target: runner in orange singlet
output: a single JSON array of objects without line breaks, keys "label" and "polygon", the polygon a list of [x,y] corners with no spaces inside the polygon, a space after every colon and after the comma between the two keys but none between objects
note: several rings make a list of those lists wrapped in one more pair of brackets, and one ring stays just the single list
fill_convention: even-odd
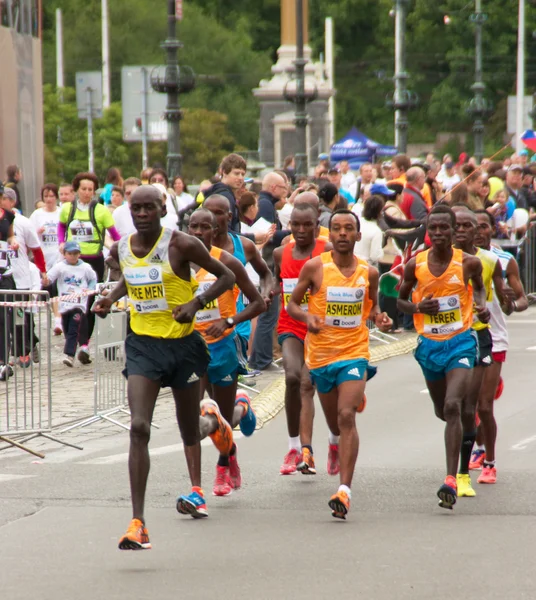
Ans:
[{"label": "runner in orange singlet", "polygon": [[[255,416],[246,396],[236,399],[237,379],[240,369],[238,343],[235,326],[257,316],[266,309],[266,305],[241,263],[227,252],[212,245],[212,240],[217,228],[215,215],[205,209],[199,209],[192,214],[189,223],[189,234],[199,239],[205,245],[211,256],[229,268],[235,276],[236,284],[249,300],[249,304],[237,314],[234,290],[227,290],[217,298],[203,306],[196,314],[195,328],[203,337],[208,346],[210,359],[206,375],[200,388],[201,400],[207,387],[211,397],[217,404],[224,419],[234,427],[240,423],[244,435],[251,435],[255,428]],[[227,496],[235,489],[241,488],[241,475],[237,460],[236,446],[233,442],[230,454],[220,453],[213,490],[215,496]],[[199,285],[197,293],[202,295],[214,282],[214,277],[211,273],[192,264],[193,269],[198,269],[195,277]],[[210,403],[205,401],[202,405],[202,416],[205,412],[211,413]],[[202,438],[205,432],[201,431]]]},{"label": "runner in orange singlet", "polygon": [[[408,314],[412,314],[419,337],[415,357],[421,366],[437,417],[446,422],[445,439],[447,466],[447,477],[437,493],[440,507],[452,509],[457,497],[456,477],[460,450],[462,443],[462,413],[466,392],[470,387],[477,355],[477,341],[471,326],[473,322],[473,295],[475,302],[475,314],[480,321],[487,323],[490,317],[486,304],[486,293],[482,278],[482,265],[480,259],[452,246],[457,217],[447,205],[439,204],[430,213],[427,219],[427,229],[432,245],[431,249],[420,253],[406,264],[404,278],[399,293],[398,308]],[[408,298],[416,284],[411,302]]]},{"label": "runner in orange singlet", "polygon": [[[287,308],[289,316],[308,325],[305,345],[306,355],[305,360],[317,389],[330,431],[339,433],[340,481],[339,491],[330,498],[329,505],[335,518],[345,519],[350,505],[351,485],[358,453],[359,441],[355,416],[364,409],[365,382],[375,373],[375,369],[369,366],[369,334],[366,322],[367,318],[372,319],[380,330],[387,332],[393,323],[385,313],[380,313],[378,306],[378,271],[353,254],[354,245],[360,238],[360,225],[358,217],[349,210],[340,210],[333,213],[330,222],[330,239],[334,249],[308,261],[303,268]],[[309,292],[308,312],[304,312],[300,307],[303,297]]]}]

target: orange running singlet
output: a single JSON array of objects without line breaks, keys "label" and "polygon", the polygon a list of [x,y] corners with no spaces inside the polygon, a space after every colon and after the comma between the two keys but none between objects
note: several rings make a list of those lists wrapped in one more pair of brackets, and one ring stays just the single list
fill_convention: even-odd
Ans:
[{"label": "orange running singlet", "polygon": [[[204,338],[207,344],[212,344],[226,337],[234,331],[234,327],[228,328],[221,337],[214,338],[206,334],[206,330],[214,321],[236,316],[236,304],[233,290],[227,290],[218,298],[210,302],[203,308],[196,313],[195,330],[199,332]],[[199,285],[196,295],[198,295],[205,291],[216,281],[217,277],[204,269],[200,269],[196,274],[196,279]],[[212,246],[210,251],[210,255],[217,260],[220,260],[222,249]]]},{"label": "orange running singlet", "polygon": [[435,277],[429,270],[428,263],[429,250],[419,253],[416,257],[416,266],[415,273],[418,284],[413,294],[413,302],[418,303],[430,294],[439,301],[440,306],[438,315],[414,314],[414,321],[417,332],[427,338],[437,341],[447,340],[469,329],[473,320],[473,298],[472,287],[465,284],[463,270],[463,250],[454,248],[451,262],[443,274],[439,277]]},{"label": "orange running singlet", "polygon": [[321,287],[316,294],[310,294],[308,310],[311,314],[318,315],[324,323],[319,334],[308,333],[305,342],[305,360],[309,369],[317,369],[339,361],[353,360],[358,358],[369,359],[369,334],[366,321],[373,304],[369,298],[369,267],[366,261],[356,257],[357,264],[354,273],[349,277],[345,277],[334,263],[331,251],[320,255],[322,263],[323,275]]}]

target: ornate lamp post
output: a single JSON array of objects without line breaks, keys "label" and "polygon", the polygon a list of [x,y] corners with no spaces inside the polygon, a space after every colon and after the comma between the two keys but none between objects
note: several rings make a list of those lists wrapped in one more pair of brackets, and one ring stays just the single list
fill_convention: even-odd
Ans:
[{"label": "ornate lamp post", "polygon": [[179,104],[179,94],[191,91],[195,86],[195,76],[191,68],[187,67],[179,69],[178,60],[178,49],[182,47],[182,43],[176,37],[177,20],[182,18],[182,2],[178,0],[167,0],[167,8],[168,30],[167,39],[160,45],[167,52],[167,61],[164,77],[160,76],[160,68],[154,70],[151,76],[151,85],[154,90],[161,93],[167,93],[167,104],[164,116],[168,124],[168,135],[167,174],[170,179],[180,174],[182,163],[182,157],[180,153],[180,122],[182,115]]},{"label": "ornate lamp post", "polygon": [[475,0],[475,12],[470,16],[470,20],[475,24],[475,81],[471,88],[474,93],[474,97],[470,102],[467,111],[473,118],[474,152],[479,164],[484,155],[484,119],[492,112],[492,105],[483,95],[486,87],[482,79],[482,27],[488,16],[482,12],[481,0]]}]

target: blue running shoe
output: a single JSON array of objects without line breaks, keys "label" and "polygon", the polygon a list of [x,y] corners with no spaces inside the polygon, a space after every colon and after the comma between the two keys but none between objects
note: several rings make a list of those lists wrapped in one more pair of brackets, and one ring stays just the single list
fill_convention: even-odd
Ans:
[{"label": "blue running shoe", "polygon": [[239,424],[241,432],[247,437],[251,436],[255,430],[257,422],[256,416],[251,405],[250,399],[246,392],[242,390],[238,391],[236,396],[235,405],[241,405],[247,408],[247,410],[241,419]]},{"label": "blue running shoe", "polygon": [[452,476],[447,476],[443,484],[439,489],[437,493],[439,500],[439,507],[447,509],[452,510],[457,498],[457,485],[456,478]]},{"label": "blue running shoe", "polygon": [[189,515],[196,519],[201,518],[208,517],[208,512],[202,489],[197,487],[194,487],[189,495],[180,496],[177,500],[176,506],[177,510],[180,514]]}]

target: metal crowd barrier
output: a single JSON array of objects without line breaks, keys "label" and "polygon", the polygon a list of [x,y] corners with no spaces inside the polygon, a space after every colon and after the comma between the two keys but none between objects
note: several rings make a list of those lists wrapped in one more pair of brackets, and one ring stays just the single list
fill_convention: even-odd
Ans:
[{"label": "metal crowd barrier", "polygon": [[[94,381],[93,414],[76,422],[61,430],[61,434],[73,429],[90,425],[99,421],[106,421],[126,430],[130,431],[130,426],[118,421],[114,416],[120,413],[130,415],[127,399],[126,379],[123,374],[126,360],[124,345],[128,327],[128,319],[127,300],[124,298],[114,305],[110,314],[104,319],[97,317],[95,322],[94,337],[90,347],[94,348],[93,358]],[[118,282],[108,282],[98,285],[97,294],[104,295],[112,290]],[[159,428],[156,424],[152,423],[152,427]]]},{"label": "metal crowd barrier", "polygon": [[53,427],[51,377],[52,370],[51,351],[52,308],[48,292],[42,291],[0,290],[0,363],[4,363],[0,370],[0,441],[7,443],[0,450],[16,447],[44,459],[44,455],[29,448],[24,444],[37,436],[45,437],[55,442],[80,449],[80,447],[60,440],[50,435]]},{"label": "metal crowd barrier", "polygon": [[520,274],[526,293],[530,301],[530,296],[536,294],[536,228],[532,226],[520,240],[500,239],[493,239],[491,243],[504,249],[503,250],[512,254],[518,263]]}]

